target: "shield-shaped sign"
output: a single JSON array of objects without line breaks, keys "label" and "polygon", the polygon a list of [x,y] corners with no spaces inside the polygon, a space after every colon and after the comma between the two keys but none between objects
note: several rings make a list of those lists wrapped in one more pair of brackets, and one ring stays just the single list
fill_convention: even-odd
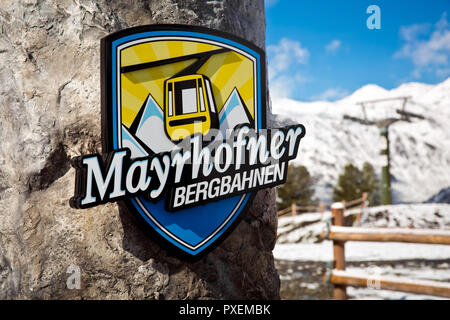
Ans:
[{"label": "shield-shaped sign", "polygon": [[[266,128],[265,105],[266,93],[265,82],[265,56],[263,51],[247,41],[225,33],[199,27],[175,25],[152,25],[123,30],[105,37],[101,43],[103,154],[125,148],[131,150],[131,158],[138,158],[173,150],[179,141],[187,135],[206,132],[212,128],[225,132],[245,123],[257,131]],[[163,242],[189,256],[201,256],[221,241],[235,226],[252,201],[255,192],[249,192],[173,212],[167,211],[165,196],[157,202],[149,201],[142,195],[123,200],[129,209]]]}]

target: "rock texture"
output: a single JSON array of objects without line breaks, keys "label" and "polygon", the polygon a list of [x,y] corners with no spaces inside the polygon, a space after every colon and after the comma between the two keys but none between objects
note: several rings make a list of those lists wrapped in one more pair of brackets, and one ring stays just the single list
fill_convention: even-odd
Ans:
[{"label": "rock texture", "polygon": [[[119,204],[109,204],[82,211],[71,209],[68,202],[73,193],[74,173],[68,161],[72,156],[101,151],[100,126],[99,39],[108,33],[128,27],[152,23],[182,23],[200,25],[227,31],[248,39],[263,47],[265,27],[263,1],[188,1],[164,0],[160,1],[23,0],[0,3],[0,229],[0,298],[75,299],[138,299],[279,298],[279,278],[273,262],[272,250],[275,244],[277,223],[273,190],[261,191],[248,214],[231,235],[209,255],[196,263],[186,263],[168,254],[138,229],[131,215]],[[81,268],[81,289],[69,290],[66,285],[68,267],[73,264]]]}]

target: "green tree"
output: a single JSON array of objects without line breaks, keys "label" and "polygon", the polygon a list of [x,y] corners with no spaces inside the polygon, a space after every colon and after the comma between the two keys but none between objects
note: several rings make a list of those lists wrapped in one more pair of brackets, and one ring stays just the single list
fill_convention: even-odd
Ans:
[{"label": "green tree", "polygon": [[362,174],[360,170],[355,166],[350,163],[344,167],[344,171],[339,175],[337,184],[333,190],[333,201],[340,201],[344,200],[349,201],[361,197],[362,193],[360,187],[362,183]]},{"label": "green tree", "polygon": [[340,201],[344,200],[349,201],[362,197],[363,192],[367,192],[370,205],[376,205],[380,203],[379,180],[372,165],[366,161],[363,165],[362,170],[350,163],[345,166],[343,173],[340,174],[336,185],[333,190],[333,201]]},{"label": "green tree", "polygon": [[373,206],[381,204],[380,182],[376,174],[373,166],[369,162],[364,162],[362,170],[362,184],[361,188],[362,192],[367,192],[368,196],[369,204]]},{"label": "green tree", "polygon": [[279,210],[289,207],[293,202],[298,203],[302,205],[312,205],[316,203],[316,200],[313,198],[314,194],[314,187],[313,189],[314,182],[307,168],[301,165],[298,166],[291,164],[288,167],[287,178],[286,183],[277,189],[278,198],[277,205]]}]

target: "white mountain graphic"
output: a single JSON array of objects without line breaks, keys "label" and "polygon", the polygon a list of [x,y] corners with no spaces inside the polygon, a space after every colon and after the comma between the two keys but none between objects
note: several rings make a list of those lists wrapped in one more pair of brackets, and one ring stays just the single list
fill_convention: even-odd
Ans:
[{"label": "white mountain graphic", "polygon": [[[162,109],[153,98],[150,93],[135,120],[129,129],[122,125],[122,146],[131,149],[132,158],[141,157],[150,154],[163,152],[173,150],[177,146],[167,136],[164,129],[164,115]],[[234,88],[218,115],[219,119],[219,125],[221,133],[225,138],[228,129],[233,129],[240,124],[248,124],[253,127],[254,122],[241,97],[237,89]]]},{"label": "white mountain graphic", "polygon": [[218,117],[219,117],[220,129],[223,137],[227,137],[227,130],[234,129],[237,125],[244,124],[248,124],[254,128],[254,122],[239,93],[237,89],[238,88],[234,88],[224,105],[220,111]]},{"label": "white mountain graphic", "polygon": [[148,153],[136,139],[123,124],[122,126],[122,147],[127,148],[129,148],[131,152],[132,158],[143,157],[148,155]]}]

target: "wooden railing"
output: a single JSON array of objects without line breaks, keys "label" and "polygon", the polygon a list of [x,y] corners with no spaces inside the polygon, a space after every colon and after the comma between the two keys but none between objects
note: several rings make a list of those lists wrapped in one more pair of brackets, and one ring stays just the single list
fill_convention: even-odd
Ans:
[{"label": "wooden railing", "polygon": [[[296,203],[292,203],[291,206],[281,210],[277,212],[278,216],[279,217],[291,214],[291,216],[295,216],[300,213],[315,212],[319,212],[323,214],[327,208],[331,207],[332,203],[320,202],[319,205],[300,205]],[[361,218],[361,213],[368,205],[368,200],[367,202],[368,195],[365,191],[360,198],[349,201],[343,201],[341,202],[345,209],[356,209],[360,208],[362,210],[356,214],[356,218],[355,225],[359,226]]]},{"label": "wooden railing", "polygon": [[[364,228],[344,227],[344,205],[341,203],[336,203],[331,206],[332,220],[332,226],[323,232],[320,237],[333,241],[333,256],[334,268],[325,275],[334,286],[334,299],[341,300],[347,299],[346,286],[368,287],[370,283],[374,281],[374,277],[369,275],[359,274],[345,271],[345,241],[369,241],[392,242],[401,242],[450,245],[450,231],[446,230],[391,229],[383,228]],[[438,296],[443,297],[450,298],[450,283],[446,283],[434,281],[423,281],[394,277],[382,277],[376,276],[377,288],[381,289]]]},{"label": "wooden railing", "polygon": [[297,205],[297,204],[293,202],[291,206],[281,210],[277,212],[278,216],[280,217],[289,214],[290,212],[292,216],[296,216],[300,211],[305,212],[324,212],[326,203],[322,203],[318,206],[311,205],[307,206]]}]

